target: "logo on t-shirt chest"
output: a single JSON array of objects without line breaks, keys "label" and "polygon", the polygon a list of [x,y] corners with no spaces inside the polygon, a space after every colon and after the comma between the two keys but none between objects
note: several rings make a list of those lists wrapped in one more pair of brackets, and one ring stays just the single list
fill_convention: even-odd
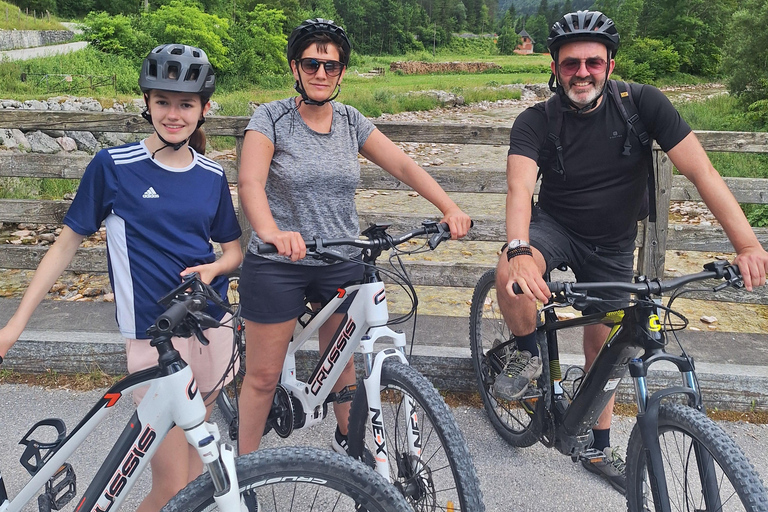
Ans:
[{"label": "logo on t-shirt chest", "polygon": [[160,196],[151,185],[147,190],[143,193],[142,198],[147,199],[158,199],[161,197]]}]

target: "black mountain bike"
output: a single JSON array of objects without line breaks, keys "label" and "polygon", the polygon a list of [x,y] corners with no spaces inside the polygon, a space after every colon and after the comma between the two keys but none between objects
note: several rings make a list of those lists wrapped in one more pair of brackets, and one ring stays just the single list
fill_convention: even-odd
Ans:
[{"label": "black mountain bike", "polygon": [[[593,426],[627,371],[633,379],[638,410],[637,422],[631,433],[626,457],[627,499],[629,511],[710,511],[731,510],[768,511],[768,495],[758,475],[742,451],[722,429],[706,416],[692,358],[685,353],[675,333],[687,326],[687,319],[670,308],[674,299],[689,290],[681,289],[683,285],[714,278],[726,281],[706,288],[711,291],[744,286],[737,268],[723,261],[705,265],[705,271],[668,280],[637,278],[635,283],[608,282],[594,283],[549,282],[552,298],[542,309],[537,334],[543,365],[542,375],[519,400],[511,401],[496,398],[493,393],[494,379],[502,370],[516,343],[501,315],[496,298],[495,270],[486,272],[475,287],[470,312],[470,339],[473,364],[484,405],[493,426],[506,441],[517,447],[527,447],[539,441],[576,460],[605,458],[603,453],[591,448]],[[557,330],[597,323],[608,325],[613,328],[589,372],[573,365],[562,375],[558,356]],[[587,304],[602,300],[589,294],[595,290],[621,290],[635,295],[630,305],[622,309],[559,321],[554,310],[561,307]],[[660,360],[675,364],[682,377],[682,385],[659,390],[650,395],[646,381],[649,367]],[[671,338],[676,340],[682,354],[674,355],[665,351]],[[658,298],[665,291],[674,291],[665,307]]]}]

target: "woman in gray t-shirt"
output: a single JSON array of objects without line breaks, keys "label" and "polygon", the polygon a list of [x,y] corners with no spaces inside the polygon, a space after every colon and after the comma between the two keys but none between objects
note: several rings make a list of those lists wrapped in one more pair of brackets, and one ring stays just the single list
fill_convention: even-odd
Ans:
[{"label": "woman in gray t-shirt", "polygon": [[[307,259],[304,239],[315,237],[356,237],[360,231],[354,196],[360,178],[359,153],[411,187],[441,211],[454,239],[464,237],[472,223],[428,173],[421,168],[354,108],[335,102],[349,60],[350,46],[344,30],[328,19],[305,20],[289,37],[287,54],[300,96],[261,105],[253,115],[246,129],[239,176],[239,200],[254,231],[243,266],[240,282],[242,314],[246,324],[247,352],[255,356],[249,359],[239,402],[240,418],[239,440],[241,454],[258,448],[282,368],[283,361],[298,317],[303,313],[306,301],[321,303],[334,295],[339,285],[362,276],[362,267],[354,263],[327,264],[311,258]],[[338,425],[332,444],[334,450],[345,453],[349,404],[333,404]],[[343,316],[343,306],[320,329],[320,352],[324,351]],[[355,383],[354,365],[350,361],[333,391]],[[261,242],[273,243],[278,249],[278,255],[257,255],[257,245]]]}]

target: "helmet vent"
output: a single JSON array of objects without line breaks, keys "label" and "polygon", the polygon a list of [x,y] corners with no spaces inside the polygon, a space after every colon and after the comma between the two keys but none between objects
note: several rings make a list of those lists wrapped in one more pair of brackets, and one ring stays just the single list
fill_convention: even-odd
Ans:
[{"label": "helmet vent", "polygon": [[189,69],[185,78],[185,80],[191,81],[195,81],[199,78],[200,74],[200,66],[198,65],[194,65],[189,67]]}]

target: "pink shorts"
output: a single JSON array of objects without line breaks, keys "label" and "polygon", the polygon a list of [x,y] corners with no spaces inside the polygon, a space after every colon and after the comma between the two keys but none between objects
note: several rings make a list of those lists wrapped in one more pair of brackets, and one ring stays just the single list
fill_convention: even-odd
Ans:
[{"label": "pink shorts", "polygon": [[[195,378],[199,389],[204,396],[213,390],[218,390],[225,384],[230,382],[239,368],[239,364],[235,365],[234,369],[227,373],[226,378],[222,380],[223,375],[227,369],[233,354],[233,332],[229,325],[216,328],[205,329],[204,334],[210,343],[206,346],[202,345],[194,335],[188,338],[174,337],[172,340],[174,347],[192,369]],[[158,353],[156,349],[150,346],[150,339],[126,339],[127,368],[130,374],[157,365]],[[133,400],[136,405],[142,400],[149,386],[145,386],[133,391]],[[230,315],[228,314],[222,319],[222,323],[229,321]],[[206,404],[213,403],[210,398]]]}]

